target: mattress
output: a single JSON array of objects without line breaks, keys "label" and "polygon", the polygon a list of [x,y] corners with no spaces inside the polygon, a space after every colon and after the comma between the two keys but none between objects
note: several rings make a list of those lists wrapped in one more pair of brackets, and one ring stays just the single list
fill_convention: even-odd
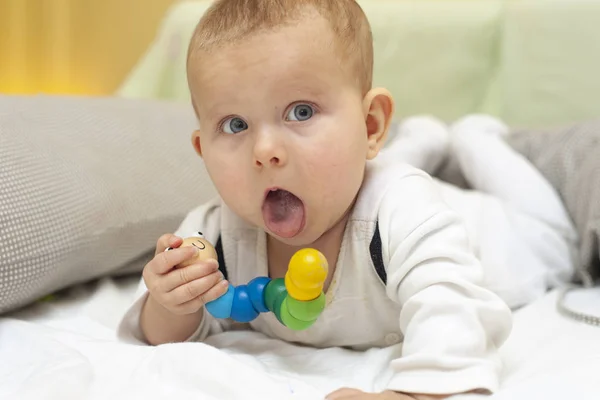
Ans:
[{"label": "mattress", "polygon": [[[105,279],[73,287],[48,300],[0,318],[0,399],[221,399],[321,399],[329,392],[345,385],[371,391],[380,390],[389,378],[388,363],[400,349],[395,347],[358,352],[339,348],[311,349],[277,341],[254,332],[236,331],[213,336],[205,343],[178,343],[153,347],[122,343],[117,340],[116,328],[123,313],[132,300],[139,277]],[[514,329],[502,352],[505,365],[501,391],[491,398],[497,400],[527,400],[534,399],[557,400],[574,399],[583,400],[600,399],[600,329],[565,317],[557,311],[558,290],[554,290],[531,304],[515,312]],[[600,304],[600,289],[587,289],[567,296],[567,306],[589,312],[598,312],[594,305]]]}]

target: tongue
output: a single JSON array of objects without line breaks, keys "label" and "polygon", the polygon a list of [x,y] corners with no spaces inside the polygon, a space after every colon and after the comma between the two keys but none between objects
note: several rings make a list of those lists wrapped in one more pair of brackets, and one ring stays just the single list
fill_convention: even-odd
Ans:
[{"label": "tongue", "polygon": [[264,222],[268,230],[280,237],[287,238],[293,237],[299,233],[302,228],[304,217],[304,207],[301,200],[290,192],[283,190],[277,190],[269,193],[266,198],[262,208]]}]

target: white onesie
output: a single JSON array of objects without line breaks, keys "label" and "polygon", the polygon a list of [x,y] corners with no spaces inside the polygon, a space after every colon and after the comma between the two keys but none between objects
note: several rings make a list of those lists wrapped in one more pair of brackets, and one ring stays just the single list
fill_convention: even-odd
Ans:
[{"label": "white onesie", "polygon": [[[457,213],[449,208],[440,196],[439,188],[426,173],[405,164],[388,165],[369,163],[364,184],[348,221],[333,278],[327,293],[325,310],[314,325],[303,331],[293,331],[282,325],[272,313],[264,313],[249,324],[252,329],[282,340],[320,347],[342,346],[359,350],[402,343],[402,355],[390,363],[394,374],[387,388],[398,391],[439,394],[456,393],[477,389],[498,390],[501,365],[498,348],[507,338],[511,329],[511,311],[495,294],[481,286],[483,271],[478,259],[471,253],[466,230]],[[237,218],[219,199],[193,210],[175,233],[183,238],[201,231],[214,245],[220,236],[228,280],[234,285],[245,284],[257,276],[268,276],[266,254],[266,233]],[[145,342],[139,326],[139,314],[147,292],[141,280],[137,300],[125,315],[119,330],[122,339]],[[229,321],[216,320],[206,312],[202,324],[189,340],[200,341],[209,335],[229,329]],[[377,272],[374,254],[380,257],[384,270]]]}]

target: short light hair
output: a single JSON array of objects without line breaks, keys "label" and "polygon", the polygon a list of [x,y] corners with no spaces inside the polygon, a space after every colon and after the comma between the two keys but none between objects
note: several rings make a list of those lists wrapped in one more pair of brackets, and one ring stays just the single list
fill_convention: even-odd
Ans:
[{"label": "short light hair", "polygon": [[226,43],[233,43],[255,33],[271,30],[296,22],[306,16],[311,11],[315,11],[329,23],[336,39],[336,46],[343,65],[352,68],[349,73],[353,74],[364,96],[371,88],[373,71],[373,40],[370,26],[366,16],[355,0],[215,0],[200,20],[193,34],[188,51],[188,64],[196,53],[207,53]]}]

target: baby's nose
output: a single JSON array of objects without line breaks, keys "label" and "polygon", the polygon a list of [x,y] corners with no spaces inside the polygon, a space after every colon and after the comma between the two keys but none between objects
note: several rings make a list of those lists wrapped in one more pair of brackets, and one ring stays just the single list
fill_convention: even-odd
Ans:
[{"label": "baby's nose", "polygon": [[283,139],[275,132],[269,132],[265,131],[258,134],[254,147],[254,156],[255,166],[260,167],[272,167],[281,166],[286,163],[287,153]]},{"label": "baby's nose", "polygon": [[[279,163],[280,165],[280,159],[277,157],[273,157],[269,160],[269,164],[272,166],[277,166]],[[256,165],[256,166],[260,167],[264,165],[263,161],[262,161],[257,158],[255,161]]]}]

